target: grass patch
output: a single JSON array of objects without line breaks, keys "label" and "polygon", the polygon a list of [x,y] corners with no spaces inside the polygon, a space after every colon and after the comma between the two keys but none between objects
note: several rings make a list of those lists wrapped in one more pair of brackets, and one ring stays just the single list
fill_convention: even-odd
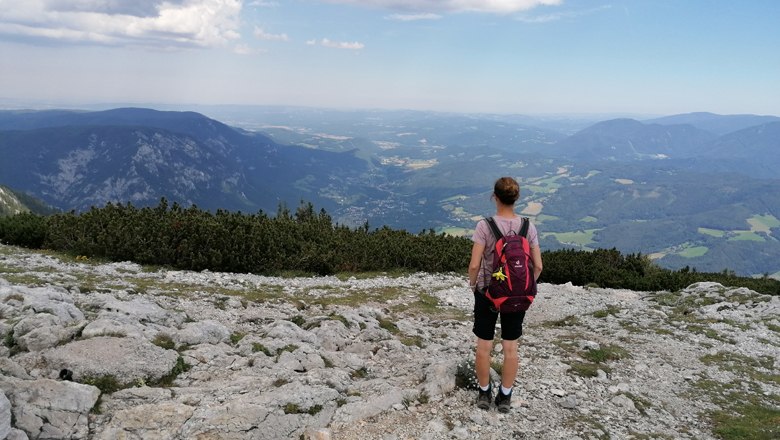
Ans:
[{"label": "grass patch", "polygon": [[295,315],[289,319],[289,321],[295,324],[299,327],[303,328],[304,325],[306,321],[304,317],[300,315]]},{"label": "grass patch", "polygon": [[[716,354],[710,354],[700,357],[700,361],[706,365],[715,366],[721,369],[732,372],[742,377],[746,377],[752,380],[770,384],[780,385],[780,375],[775,368],[775,360],[769,356],[760,356],[756,358],[752,358],[741,354],[721,351]],[[761,371],[765,370],[769,372]]]},{"label": "grass patch", "polygon": [[365,367],[361,367],[361,368],[354,370],[350,373],[350,377],[354,379],[360,379],[368,377],[369,372],[367,368]]},{"label": "grass patch", "polygon": [[279,378],[275,379],[273,383],[272,383],[274,387],[280,387],[286,384],[290,383],[290,380],[286,378]]},{"label": "grass patch", "polygon": [[732,231],[735,235],[729,238],[728,241],[745,241],[764,242],[767,240],[760,235],[754,232],[750,231]]},{"label": "grass patch", "polygon": [[599,369],[608,373],[612,370],[607,367],[600,365],[596,363],[575,361],[569,364],[571,367],[569,371],[579,376],[588,378],[593,377],[597,377]]},{"label": "grass patch", "polygon": [[597,349],[592,349],[586,350],[582,353],[582,357],[591,362],[598,363],[605,363],[603,362],[618,360],[631,357],[628,351],[615,345],[602,345]]},{"label": "grass patch", "polygon": [[711,328],[702,325],[694,324],[690,324],[685,328],[690,332],[703,335],[711,339],[716,340],[727,343],[734,344],[737,342],[733,339],[722,336],[715,330]]},{"label": "grass patch", "polygon": [[180,355],[177,360],[175,365],[169,373],[158,380],[150,384],[151,386],[168,387],[172,386],[175,379],[182,373],[190,370],[191,366],[185,362],[183,358]]},{"label": "grass patch", "polygon": [[4,274],[3,277],[7,281],[12,284],[18,285],[31,286],[41,286],[47,283],[47,280],[34,274],[26,273],[17,273],[13,274]]},{"label": "grass patch", "polygon": [[731,411],[717,411],[711,414],[712,422],[714,426],[713,433],[725,440],[772,440],[780,438],[780,409],[760,405],[744,404],[739,404]]},{"label": "grass patch", "polygon": [[721,230],[706,228],[700,227],[696,230],[700,233],[714,237],[721,238],[725,236],[726,232]]},{"label": "grass patch", "polygon": [[559,320],[553,321],[548,321],[542,324],[543,326],[548,327],[566,327],[578,325],[580,321],[578,317],[574,315],[570,315]]},{"label": "grass patch", "polygon": [[299,407],[299,405],[291,403],[287,403],[283,409],[286,414],[304,414],[315,415],[323,409],[322,405],[314,405],[307,409],[303,409]]},{"label": "grass patch", "polygon": [[263,344],[259,343],[253,343],[252,346],[252,351],[253,353],[260,352],[264,353],[266,356],[271,357],[273,356],[272,352],[266,347]]},{"label": "grass patch", "polygon": [[400,342],[406,346],[416,346],[420,348],[424,348],[425,346],[423,337],[418,335],[402,335],[399,339]]},{"label": "grass patch", "polygon": [[165,349],[175,349],[175,343],[169,334],[162,333],[158,333],[152,341],[153,344]]},{"label": "grass patch", "polygon": [[294,344],[289,344],[277,349],[276,355],[276,359],[277,361],[284,352],[288,352],[292,353],[293,352],[299,348],[300,347]]},{"label": "grass patch", "polygon": [[622,310],[620,308],[613,305],[608,305],[606,309],[598,310],[591,315],[597,318],[605,318],[610,315],[615,316]]},{"label": "grass patch", "polygon": [[399,335],[400,331],[395,323],[391,319],[387,318],[380,318],[378,321],[379,327],[389,332],[394,335]]},{"label": "grass patch", "polygon": [[244,338],[245,334],[246,333],[238,332],[233,332],[230,336],[230,340],[233,345],[237,344],[240,340]]},{"label": "grass patch", "polygon": [[593,237],[595,233],[601,229],[586,229],[588,230],[583,230],[568,232],[551,232],[542,234],[543,237],[552,236],[561,243],[578,245],[579,246],[586,246],[594,243]]},{"label": "grass patch", "polygon": [[692,397],[700,399],[706,397],[720,408],[707,414],[713,427],[714,435],[725,440],[751,440],[755,439],[766,440],[780,438],[780,397],[774,394],[764,394],[765,387],[760,383],[780,384],[780,378],[775,369],[775,359],[769,356],[753,358],[736,353],[721,352],[703,356],[699,359],[706,365],[716,366],[720,369],[734,373],[735,379],[728,383],[710,379],[701,379],[692,384]]},{"label": "grass patch", "polygon": [[95,386],[104,394],[110,394],[122,389],[127,388],[127,386],[122,384],[112,375],[106,375],[102,376],[88,376],[81,379],[80,383]]},{"label": "grass patch", "polygon": [[329,319],[341,322],[346,328],[350,328],[351,327],[351,323],[347,318],[342,315],[332,313],[329,315]]},{"label": "grass patch", "polygon": [[700,257],[706,254],[710,250],[705,246],[692,246],[687,248],[677,253],[677,254],[685,258],[695,258]]}]

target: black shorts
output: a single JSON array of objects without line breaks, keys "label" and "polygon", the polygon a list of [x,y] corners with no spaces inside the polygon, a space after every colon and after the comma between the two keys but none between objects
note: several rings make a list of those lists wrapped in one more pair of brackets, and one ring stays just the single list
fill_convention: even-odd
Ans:
[{"label": "black shorts", "polygon": [[521,336],[523,331],[522,327],[525,315],[525,311],[510,313],[499,313],[492,307],[492,303],[482,293],[475,291],[474,296],[475,300],[474,305],[474,319],[473,332],[478,338],[486,340],[493,340],[495,335],[495,329],[497,320],[500,314],[501,320],[501,338],[504,340],[516,340]]}]

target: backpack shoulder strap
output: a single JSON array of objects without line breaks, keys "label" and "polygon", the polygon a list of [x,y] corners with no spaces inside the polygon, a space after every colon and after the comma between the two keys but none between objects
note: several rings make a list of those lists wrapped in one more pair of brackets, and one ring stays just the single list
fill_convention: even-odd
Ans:
[{"label": "backpack shoulder strap", "polygon": [[503,235],[499,229],[493,217],[487,217],[485,219],[487,223],[490,227],[496,240],[497,241],[504,237],[503,236]]},{"label": "backpack shoulder strap", "polygon": [[525,238],[527,238],[527,234],[529,227],[529,225],[530,221],[528,217],[523,217],[521,221],[522,223],[519,235]]}]

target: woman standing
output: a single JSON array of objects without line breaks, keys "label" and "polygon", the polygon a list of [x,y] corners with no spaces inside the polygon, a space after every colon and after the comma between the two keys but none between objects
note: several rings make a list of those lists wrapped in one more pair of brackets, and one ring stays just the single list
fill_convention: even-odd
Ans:
[{"label": "woman standing", "polygon": [[[522,326],[526,311],[508,313],[496,311],[484,293],[491,276],[496,240],[486,219],[477,223],[472,239],[473,243],[471,258],[468,271],[470,286],[473,290],[475,299],[473,332],[477,336],[476,353],[476,372],[479,388],[477,406],[482,409],[489,409],[492,398],[492,385],[489,378],[491,354],[497,319],[500,314],[502,347],[504,357],[501,378],[501,385],[495,397],[495,404],[500,412],[508,412],[511,406],[512,389],[518,370],[518,339],[522,334]],[[492,198],[496,205],[496,212],[493,217],[501,233],[506,235],[511,231],[518,233],[524,220],[514,212],[514,206],[519,197],[520,189],[516,180],[510,177],[502,177],[496,181]],[[533,270],[533,275],[536,280],[542,271],[542,260],[536,227],[529,222],[527,233]]]}]

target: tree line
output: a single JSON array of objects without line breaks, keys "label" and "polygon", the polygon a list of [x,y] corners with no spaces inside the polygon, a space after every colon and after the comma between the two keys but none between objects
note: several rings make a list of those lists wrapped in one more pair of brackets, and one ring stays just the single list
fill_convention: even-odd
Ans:
[{"label": "tree line", "polygon": [[[335,224],[325,210],[316,211],[311,203],[303,203],[293,212],[282,204],[273,217],[261,211],[255,214],[218,210],[212,213],[193,205],[186,208],[162,199],[156,207],[137,208],[130,204],[109,204],[80,213],[73,212],[44,215],[25,213],[0,218],[0,243],[37,249],[46,248],[78,256],[115,261],[131,261],[146,265],[156,265],[185,270],[204,270],[245,273],[276,274],[287,272],[317,274],[403,270],[412,271],[465,273],[470,257],[471,242],[468,238],[450,236],[429,230],[417,234],[383,227],[370,230],[368,223],[356,228]],[[540,282],[559,284],[570,282],[574,284],[648,291],[678,290],[698,281],[714,281],[731,286],[743,286],[763,293],[780,294],[780,281],[768,278],[739,277],[728,271],[717,273],[703,273],[687,268],[676,271],[659,268],[642,254],[622,254],[615,249],[594,251],[562,250],[543,252],[544,270]]]}]

